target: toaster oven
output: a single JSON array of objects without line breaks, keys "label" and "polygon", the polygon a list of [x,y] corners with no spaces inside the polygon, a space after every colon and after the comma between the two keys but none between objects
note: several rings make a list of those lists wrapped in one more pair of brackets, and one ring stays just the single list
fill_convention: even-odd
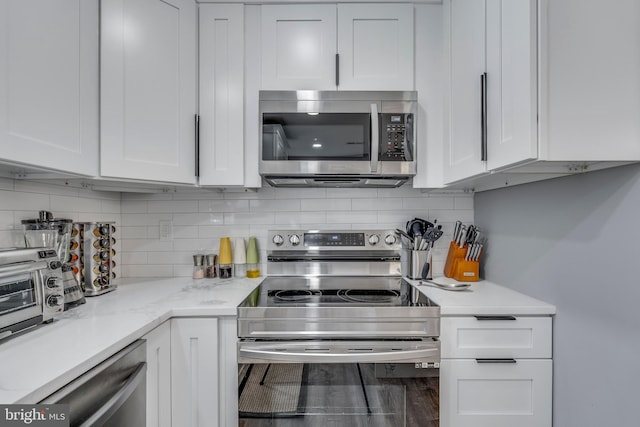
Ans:
[{"label": "toaster oven", "polygon": [[52,322],[54,314],[64,311],[64,295],[62,271],[62,264],[55,250],[51,248],[31,248],[27,249],[0,250],[0,339],[6,338],[25,329],[44,323]]}]

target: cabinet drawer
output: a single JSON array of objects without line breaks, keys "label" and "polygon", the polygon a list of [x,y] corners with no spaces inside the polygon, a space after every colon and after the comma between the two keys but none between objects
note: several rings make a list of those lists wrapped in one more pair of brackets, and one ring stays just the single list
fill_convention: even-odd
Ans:
[{"label": "cabinet drawer", "polygon": [[477,316],[479,317],[441,317],[442,358],[551,358],[552,334],[552,317],[520,317],[512,316],[490,317]]},{"label": "cabinet drawer", "polygon": [[465,359],[442,360],[440,371],[440,427],[550,427],[552,422],[552,360],[514,359],[508,363],[479,363],[475,360]]}]

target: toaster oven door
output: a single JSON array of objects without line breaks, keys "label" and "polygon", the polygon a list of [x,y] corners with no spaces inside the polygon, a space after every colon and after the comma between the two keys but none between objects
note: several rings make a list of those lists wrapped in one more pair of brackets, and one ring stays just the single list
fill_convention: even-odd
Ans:
[{"label": "toaster oven door", "polygon": [[40,272],[25,268],[21,272],[19,268],[12,271],[4,271],[0,270],[0,339],[10,335],[18,331],[38,324],[42,322],[43,318]]}]

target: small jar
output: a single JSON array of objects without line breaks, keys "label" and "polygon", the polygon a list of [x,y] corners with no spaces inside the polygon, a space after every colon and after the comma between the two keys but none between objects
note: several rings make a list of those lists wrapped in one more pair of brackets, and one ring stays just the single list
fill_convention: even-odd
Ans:
[{"label": "small jar", "polygon": [[208,278],[215,278],[217,277],[216,268],[217,259],[217,255],[213,254],[209,255],[205,255],[205,277]]},{"label": "small jar", "polygon": [[192,278],[195,279],[201,279],[205,277],[205,268],[203,264],[204,259],[204,255],[194,255],[193,258],[194,264],[193,269],[193,273]]}]

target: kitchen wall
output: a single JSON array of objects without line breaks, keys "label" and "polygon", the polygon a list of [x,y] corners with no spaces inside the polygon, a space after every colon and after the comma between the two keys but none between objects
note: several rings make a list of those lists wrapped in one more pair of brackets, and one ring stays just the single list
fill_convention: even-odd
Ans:
[{"label": "kitchen wall", "polygon": [[563,427],[612,426],[638,426],[637,402],[640,379],[640,282],[638,273],[640,229],[637,224],[640,213],[640,165],[623,167],[475,194],[475,222],[485,231],[489,239],[484,261],[484,275],[491,280],[556,305],[557,313],[554,322],[554,425]]},{"label": "kitchen wall", "polygon": [[[66,218],[75,221],[114,221],[121,224],[120,207],[120,193],[94,191],[89,188],[78,188],[55,182],[40,182],[0,178],[0,247],[24,247],[24,243],[21,220],[37,218],[39,210],[47,210],[52,212],[55,218]],[[115,260],[119,266],[120,241],[115,246],[117,253]],[[119,238],[120,230],[114,235]]]},{"label": "kitchen wall", "polygon": [[[196,253],[217,253],[220,237],[257,237],[262,261],[264,264],[267,229],[303,228],[357,229],[368,228],[402,228],[408,220],[418,217],[442,223],[447,233],[437,242],[434,261],[436,271],[442,271],[447,243],[455,219],[467,222],[473,219],[473,197],[469,194],[427,194],[407,186],[396,189],[295,189],[273,188],[268,186],[256,192],[222,192],[215,190],[183,190],[171,193],[146,194],[122,193],[122,270],[125,277],[162,276],[188,276],[192,274],[192,255]],[[160,238],[160,221],[170,221],[172,225],[172,237]]]}]

